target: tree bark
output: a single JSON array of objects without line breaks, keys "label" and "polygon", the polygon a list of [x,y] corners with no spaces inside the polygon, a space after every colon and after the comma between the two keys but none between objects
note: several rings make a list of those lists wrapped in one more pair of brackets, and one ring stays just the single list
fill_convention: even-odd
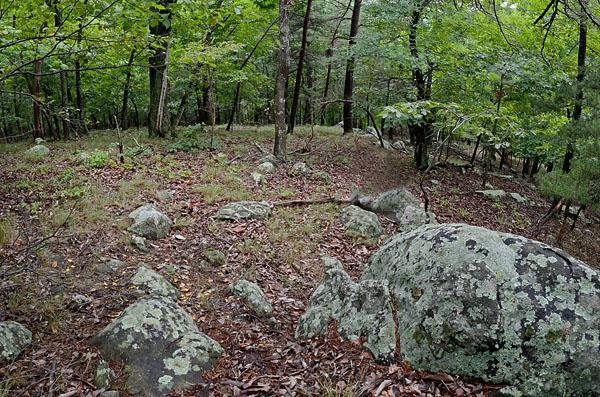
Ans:
[{"label": "tree bark", "polygon": [[34,129],[33,134],[34,138],[44,138],[43,111],[41,100],[41,76],[43,64],[43,60],[39,59],[33,62],[34,74],[31,76],[27,74],[27,82],[30,93],[33,98],[33,107]]},{"label": "tree bark", "polygon": [[[347,61],[346,67],[344,91],[343,120],[344,133],[348,133],[353,131],[353,121],[352,105],[353,83],[353,77],[355,65],[355,56],[352,54]],[[354,6],[351,21],[349,44],[349,51],[351,52],[356,40],[356,36],[358,32],[361,5],[363,0],[354,0]]]},{"label": "tree bark", "polygon": [[131,83],[132,66],[136,50],[134,48],[131,52],[127,68],[126,82],[124,86],[123,99],[121,113],[121,129],[125,132],[128,128],[128,100],[129,92],[131,87]]},{"label": "tree bark", "polygon": [[275,84],[274,107],[275,135],[275,139],[273,153],[277,159],[286,160],[286,122],[285,118],[286,108],[286,99],[285,97],[286,85],[289,69],[290,50],[289,37],[289,6],[292,0],[279,0],[279,37],[278,60],[278,66]]},{"label": "tree bark", "polygon": [[289,133],[292,134],[295,125],[295,121],[299,100],[300,89],[302,84],[302,75],[307,43],[308,25],[309,23],[312,0],[307,0],[306,10],[303,23],[303,27],[301,47],[299,55],[297,71],[292,103],[290,114],[289,129]]},{"label": "tree bark", "polygon": [[150,46],[151,54],[149,61],[150,98],[149,102],[148,127],[149,136],[154,136],[165,137],[169,131],[170,125],[169,114],[167,105],[168,101],[167,96],[168,83],[167,78],[168,71],[169,37],[171,28],[170,23],[165,24],[164,20],[170,21],[171,15],[170,5],[175,3],[177,0],[159,0],[156,2],[167,9],[164,12],[154,9],[164,19],[155,23],[157,24],[149,27],[151,35],[155,37],[155,42]]}]

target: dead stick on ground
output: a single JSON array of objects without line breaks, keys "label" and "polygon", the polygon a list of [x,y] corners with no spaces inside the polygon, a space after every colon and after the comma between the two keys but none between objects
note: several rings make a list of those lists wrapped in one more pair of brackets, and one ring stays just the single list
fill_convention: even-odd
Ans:
[{"label": "dead stick on ground", "polygon": [[334,203],[349,203],[352,201],[345,199],[340,199],[333,197],[328,198],[309,200],[292,200],[273,202],[272,205],[275,206],[301,205],[317,204]]}]

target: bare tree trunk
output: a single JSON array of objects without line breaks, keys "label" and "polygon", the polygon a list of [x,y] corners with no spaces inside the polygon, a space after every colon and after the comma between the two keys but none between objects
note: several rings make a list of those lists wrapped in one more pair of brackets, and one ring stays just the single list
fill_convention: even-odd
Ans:
[{"label": "bare tree trunk", "polygon": [[278,60],[278,66],[275,84],[274,107],[275,133],[275,140],[273,154],[279,159],[286,160],[286,153],[287,149],[286,142],[286,124],[285,120],[286,106],[285,90],[289,69],[290,50],[289,37],[289,11],[288,7],[292,0],[279,0],[279,37]]},{"label": "bare tree trunk", "polygon": [[[355,65],[355,58],[352,54],[347,61],[345,77],[344,94],[343,119],[344,133],[348,133],[353,131],[352,95],[353,93],[353,77]],[[359,25],[360,11],[362,0],[354,0],[354,6],[351,21],[349,44],[350,52],[355,43]]]},{"label": "bare tree trunk", "polygon": [[128,129],[128,97],[131,86],[130,81],[131,81],[132,67],[133,62],[136,50],[134,48],[131,52],[127,68],[126,82],[124,86],[123,100],[122,104],[121,115],[121,127],[124,132]]},{"label": "bare tree trunk", "polygon": [[307,0],[306,12],[304,17],[302,39],[299,57],[295,83],[292,104],[290,113],[289,132],[291,134],[293,133],[299,100],[300,89],[302,82],[302,75],[307,43],[308,26],[309,22],[312,0]]},{"label": "bare tree trunk", "polygon": [[44,138],[43,111],[41,100],[41,76],[43,64],[43,60],[39,59],[33,62],[34,72],[33,76],[26,75],[27,77],[27,82],[30,93],[33,98],[33,110],[34,126],[33,137],[35,138],[39,137]]}]

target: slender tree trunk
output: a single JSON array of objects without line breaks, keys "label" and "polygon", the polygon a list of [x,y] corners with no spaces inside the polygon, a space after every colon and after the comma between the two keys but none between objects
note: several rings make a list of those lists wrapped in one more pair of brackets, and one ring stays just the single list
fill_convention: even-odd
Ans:
[{"label": "slender tree trunk", "polygon": [[[33,98],[33,107],[34,129],[33,136],[42,138],[44,137],[43,110],[41,100],[42,100],[41,83],[41,76],[43,64],[43,60],[39,59],[33,62],[34,74],[27,77],[27,82],[30,93]],[[51,123],[49,123],[51,129]]]},{"label": "slender tree trunk", "polygon": [[68,89],[67,74],[65,71],[61,71],[60,74],[61,100],[61,115],[63,131],[63,138],[69,138],[71,134],[70,115],[68,97]]},{"label": "slender tree trunk", "polygon": [[177,136],[176,135],[176,129],[179,124],[180,123],[186,108],[187,101],[189,97],[189,93],[188,91],[184,91],[181,100],[177,113],[172,122],[171,131],[173,137]]},{"label": "slender tree trunk", "polygon": [[[79,122],[79,132],[85,134],[85,135],[89,134],[88,126],[87,126],[84,115],[84,103],[82,91],[81,86],[81,65],[80,60],[76,56],[75,61],[76,97],[77,111]],[[80,19],[79,24],[79,29],[77,37],[77,42],[80,46],[82,39],[83,21],[84,20]],[[87,0],[85,0],[83,5],[87,5]]]},{"label": "slender tree trunk", "polygon": [[127,68],[126,82],[124,86],[123,99],[121,113],[121,129],[125,132],[128,128],[128,98],[131,85],[132,66],[134,59],[135,53],[135,49],[131,51],[131,52]]},{"label": "slender tree trunk", "polygon": [[279,0],[279,37],[278,60],[278,66],[275,84],[274,107],[275,135],[275,139],[273,153],[278,159],[286,160],[286,153],[287,149],[286,142],[286,124],[285,120],[286,114],[286,97],[285,93],[286,85],[289,69],[290,50],[289,37],[289,6],[292,0]]},{"label": "slender tree trunk", "polygon": [[[353,79],[355,64],[355,57],[353,53],[347,61],[346,67],[344,91],[343,118],[344,133],[348,133],[353,131],[353,122],[354,124],[352,109]],[[349,44],[349,50],[352,54],[352,48],[356,41],[356,36],[358,32],[361,5],[363,0],[354,0],[354,6],[351,21]]]},{"label": "slender tree trunk", "polygon": [[298,106],[300,90],[302,83],[302,76],[305,54],[306,53],[307,41],[308,28],[311,10],[312,0],[307,0],[307,4],[303,23],[303,27],[301,47],[299,55],[297,70],[292,103],[290,114],[289,133],[293,133]]},{"label": "slender tree trunk", "polygon": [[[167,9],[160,10],[154,9],[156,13],[164,20],[157,22],[155,26],[150,26],[150,33],[156,41],[150,46],[151,54],[149,60],[150,98],[149,102],[148,127],[149,136],[154,136],[165,137],[170,127],[170,117],[167,105],[168,101],[167,97],[168,85],[167,77],[168,73],[169,42],[171,13],[170,5],[176,2],[176,0],[159,0],[156,2]],[[168,21],[165,25],[164,21]]]},{"label": "slender tree trunk", "polygon": [[139,129],[140,127],[140,121],[138,109],[133,97],[131,97],[130,100],[134,108],[135,118],[136,128]]}]

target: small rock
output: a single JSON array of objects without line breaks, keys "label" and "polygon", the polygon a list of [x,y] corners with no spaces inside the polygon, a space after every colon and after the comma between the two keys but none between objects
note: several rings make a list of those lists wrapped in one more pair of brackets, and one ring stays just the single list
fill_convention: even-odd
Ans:
[{"label": "small rock", "polygon": [[405,143],[401,140],[396,140],[392,145],[393,148],[400,151],[407,152],[407,149]]},{"label": "small rock", "polygon": [[29,149],[24,153],[25,157],[32,159],[37,159],[50,156],[51,152],[50,151],[46,146],[42,145],[36,145]]},{"label": "small rock", "polygon": [[266,180],[265,176],[261,174],[256,172],[252,172],[251,175],[251,179],[256,183],[260,185],[265,183],[266,181]]},{"label": "small rock", "polygon": [[229,291],[236,296],[246,299],[254,311],[261,317],[270,317],[273,313],[273,308],[263,292],[257,284],[245,280],[239,280],[230,286]]},{"label": "small rock", "polygon": [[318,180],[321,180],[327,183],[331,183],[332,181],[330,175],[323,171],[315,171],[311,173],[311,178]]},{"label": "small rock", "polygon": [[137,236],[132,236],[131,243],[132,245],[140,251],[145,253],[150,252],[150,248],[149,248],[147,240],[143,237]]},{"label": "small rock", "polygon": [[156,192],[156,196],[160,201],[165,202],[171,202],[173,199],[173,194],[167,190],[159,190],[157,191]]},{"label": "small rock", "polygon": [[86,151],[80,151],[75,155],[74,160],[76,164],[83,165],[87,164],[87,162],[90,157],[90,153]]},{"label": "small rock", "polygon": [[347,231],[354,233],[370,238],[378,237],[384,233],[383,229],[376,214],[362,209],[354,205],[343,208],[341,215],[341,219]]},{"label": "small rock", "polygon": [[95,385],[97,389],[110,389],[112,385],[111,386],[110,373],[110,368],[107,362],[101,359],[97,361],[96,366],[94,381],[94,385]]},{"label": "small rock", "polygon": [[439,186],[441,185],[440,181],[433,179],[429,181],[431,182],[430,183],[435,186]]},{"label": "small rock", "polygon": [[37,145],[41,145],[47,143],[43,138],[37,137],[35,140],[35,144]]},{"label": "small rock", "polygon": [[247,219],[251,218],[256,219],[265,219],[271,214],[271,207],[267,202],[245,201],[237,202],[230,203],[220,208],[214,216],[214,219],[231,220]]},{"label": "small rock", "polygon": [[32,335],[30,331],[22,325],[13,321],[2,321],[0,324],[0,360],[13,361],[21,352],[25,347],[31,343],[32,339]]},{"label": "small rock", "polygon": [[291,176],[295,176],[304,175],[310,172],[310,171],[306,163],[302,162],[296,162],[292,167],[288,173]]},{"label": "small rock", "polygon": [[165,215],[159,211],[150,204],[147,204],[138,208],[129,214],[129,218],[134,220],[134,224],[128,228],[128,230],[140,236],[154,240],[161,239],[167,235],[174,223]]},{"label": "small rock", "polygon": [[74,310],[78,310],[82,308],[83,306],[89,302],[89,300],[86,296],[79,294],[75,295],[74,295],[72,299],[67,305],[68,308]]},{"label": "small rock", "polygon": [[490,190],[494,190],[494,187],[490,182],[486,182],[484,186],[486,189]]},{"label": "small rock", "polygon": [[480,194],[489,199],[495,202],[500,202],[504,200],[506,196],[506,192],[502,190],[479,190],[475,192],[479,194]]},{"label": "small rock", "polygon": [[113,390],[109,391],[105,391],[99,394],[99,397],[118,397],[120,396],[119,391]]},{"label": "small rock", "polygon": [[150,295],[167,297],[175,301],[176,301],[179,296],[179,290],[176,288],[163,277],[150,268],[140,264],[136,273],[130,282],[131,285],[136,287]]},{"label": "small rock", "polygon": [[259,159],[258,163],[261,164],[266,163],[270,163],[275,167],[277,167],[279,165],[280,161],[277,157],[272,154],[269,154]]},{"label": "small rock", "polygon": [[508,193],[508,195],[518,203],[522,204],[526,204],[529,203],[529,199],[523,196],[518,193],[512,192]]},{"label": "small rock", "polygon": [[275,166],[272,162],[262,162],[257,168],[257,170],[261,173],[265,174],[269,174],[275,172],[276,167]]},{"label": "small rock", "polygon": [[431,212],[427,212],[422,208],[409,205],[405,209],[402,215],[398,221],[399,224],[398,231],[403,232],[409,231],[417,228],[426,224],[437,224],[436,216]]},{"label": "small rock", "polygon": [[211,249],[209,249],[204,253],[204,257],[206,261],[210,264],[214,266],[221,266],[226,264],[227,262],[225,255],[220,251]]},{"label": "small rock", "polygon": [[115,259],[109,259],[108,261],[101,263],[97,265],[95,271],[98,273],[102,274],[113,273],[119,270],[125,266],[126,266],[126,262]]}]

